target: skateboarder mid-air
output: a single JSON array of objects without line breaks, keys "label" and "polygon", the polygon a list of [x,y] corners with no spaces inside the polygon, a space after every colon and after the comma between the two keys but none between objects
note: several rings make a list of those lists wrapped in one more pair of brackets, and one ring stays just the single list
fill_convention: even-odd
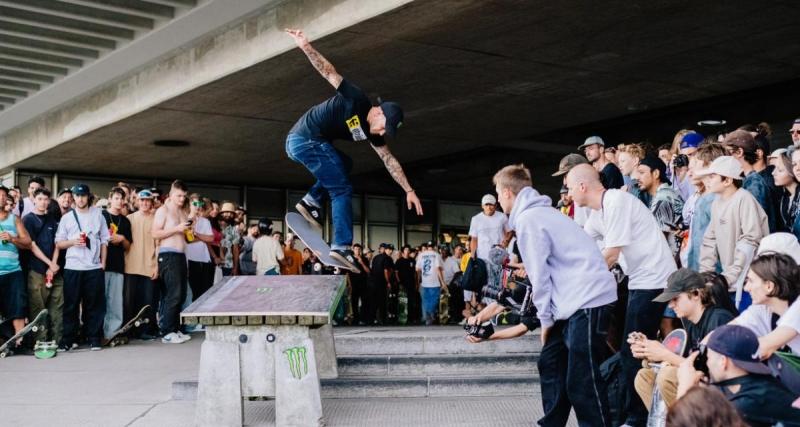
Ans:
[{"label": "skateboarder mid-air", "polygon": [[323,201],[327,193],[331,200],[334,233],[330,256],[343,263],[352,264],[354,260],[351,248],[352,240],[352,210],[351,206],[352,188],[348,175],[352,166],[352,160],[332,145],[333,140],[344,139],[359,143],[368,141],[381,159],[392,177],[405,190],[408,209],[414,208],[419,216],[423,214],[421,203],[414,190],[409,183],[398,160],[392,155],[384,139],[385,134],[394,137],[403,120],[403,112],[399,105],[393,102],[381,102],[375,107],[362,90],[338,74],[332,64],[313,48],[301,30],[287,29],[287,33],[292,37],[319,73],[336,89],[336,95],[311,108],[298,120],[287,136],[286,149],[289,158],[304,165],[318,180],[295,207],[311,224],[321,229],[324,219]]}]

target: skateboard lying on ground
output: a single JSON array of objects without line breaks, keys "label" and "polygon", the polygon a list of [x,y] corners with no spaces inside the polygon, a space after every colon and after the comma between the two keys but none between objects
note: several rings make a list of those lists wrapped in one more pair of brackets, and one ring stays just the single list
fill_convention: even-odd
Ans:
[{"label": "skateboard lying on ground", "polygon": [[54,341],[37,341],[34,347],[34,356],[38,359],[48,359],[56,356],[57,352],[57,343]]},{"label": "skateboard lying on ground", "polygon": [[134,317],[113,333],[111,337],[104,341],[104,345],[114,347],[118,345],[127,344],[129,340],[128,337],[123,335],[132,329],[150,323],[150,318],[145,316],[152,306],[148,305],[145,305]]},{"label": "skateboard lying on ground", "polygon": [[317,229],[308,222],[300,213],[291,212],[286,214],[285,219],[286,224],[317,257],[324,265],[334,267],[351,271],[358,274],[361,271],[354,265],[349,263],[345,264],[338,261],[330,256],[330,247],[322,238]]},{"label": "skateboard lying on ground", "polygon": [[[668,408],[662,397],[658,382],[655,382],[654,385],[651,403],[651,409],[648,416],[647,426],[664,426]],[[662,343],[668,350],[678,355],[683,356],[687,342],[687,332],[683,329],[676,329],[669,333],[665,338]],[[659,363],[651,363],[650,365],[653,370],[657,374],[663,364]]]},{"label": "skateboard lying on ground", "polygon": [[[30,332],[38,332],[40,328],[44,328],[44,323],[48,313],[47,309],[43,309],[40,313],[21,330],[12,336],[0,346],[0,358],[4,358],[13,353],[12,350],[15,346],[17,342]],[[7,320],[7,322],[11,322],[11,320]]]}]

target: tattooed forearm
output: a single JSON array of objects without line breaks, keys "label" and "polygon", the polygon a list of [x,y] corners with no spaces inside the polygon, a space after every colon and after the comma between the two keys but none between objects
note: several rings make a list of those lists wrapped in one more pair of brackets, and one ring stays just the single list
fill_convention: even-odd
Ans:
[{"label": "tattooed forearm", "polygon": [[337,89],[342,80],[342,76],[337,73],[333,65],[308,43],[302,49],[315,69]]},{"label": "tattooed forearm", "polygon": [[392,155],[387,146],[382,146],[380,147],[373,147],[383,162],[387,170],[392,177],[407,193],[413,191],[413,189],[407,179],[401,165],[397,159]]}]

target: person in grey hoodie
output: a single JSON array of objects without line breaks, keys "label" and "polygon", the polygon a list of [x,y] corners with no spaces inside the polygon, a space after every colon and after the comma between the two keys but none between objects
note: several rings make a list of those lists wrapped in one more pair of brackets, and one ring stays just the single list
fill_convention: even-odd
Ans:
[{"label": "person in grey hoodie", "polygon": [[612,304],[617,300],[617,285],[594,241],[575,222],[552,207],[552,200],[532,188],[530,171],[522,165],[512,165],[499,170],[493,180],[503,212],[510,212],[509,227],[515,231],[520,254],[533,287],[533,302],[536,307],[541,324],[541,339],[543,346],[538,362],[544,414],[538,424],[542,426],[565,426],[573,407],[581,426],[610,426],[610,416],[605,382],[601,378],[599,366],[606,351],[605,344]]}]

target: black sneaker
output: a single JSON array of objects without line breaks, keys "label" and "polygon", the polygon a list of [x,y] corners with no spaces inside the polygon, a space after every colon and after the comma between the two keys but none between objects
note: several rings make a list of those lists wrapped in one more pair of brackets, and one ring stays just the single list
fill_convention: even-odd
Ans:
[{"label": "black sneaker", "polygon": [[341,263],[348,269],[356,273],[361,271],[356,267],[354,254],[352,250],[348,250],[332,249],[329,254],[332,258]]},{"label": "black sneaker", "polygon": [[324,212],[322,208],[318,208],[305,202],[304,200],[300,200],[295,207],[298,212],[313,226],[319,230],[322,230],[322,225],[324,221]]}]

